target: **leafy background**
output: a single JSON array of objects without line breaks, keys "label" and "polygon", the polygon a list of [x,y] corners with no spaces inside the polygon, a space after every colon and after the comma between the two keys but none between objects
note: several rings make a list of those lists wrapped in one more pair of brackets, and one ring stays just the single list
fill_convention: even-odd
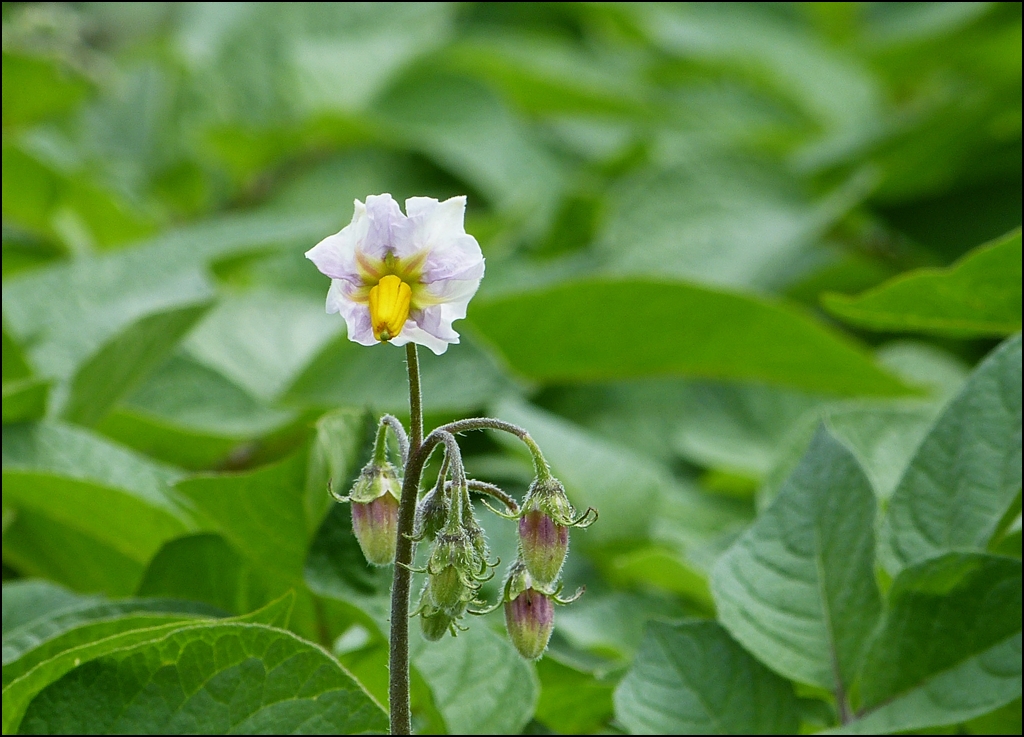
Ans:
[{"label": "leafy background", "polygon": [[[627,4],[7,4],[3,6],[3,731],[384,731],[388,573],[367,568],[354,545],[346,509],[328,503],[327,478],[344,487],[365,460],[369,411],[407,412],[403,355],[392,346],[355,347],[322,308],[327,284],[301,254],[349,220],[354,197],[469,194],[467,228],[483,245],[489,272],[449,353],[422,357],[428,424],[485,411],[526,426],[540,442],[576,504],[600,508],[600,523],[575,535],[566,583],[588,587],[582,600],[559,611],[550,650],[536,665],[519,660],[493,618],[439,644],[413,643],[415,728],[426,733],[902,731],[1021,732],[1021,5],[1015,3]],[[530,481],[529,460],[497,437],[466,438],[469,471],[519,494]],[[515,553],[512,529],[486,518],[492,546],[506,562]]]}]

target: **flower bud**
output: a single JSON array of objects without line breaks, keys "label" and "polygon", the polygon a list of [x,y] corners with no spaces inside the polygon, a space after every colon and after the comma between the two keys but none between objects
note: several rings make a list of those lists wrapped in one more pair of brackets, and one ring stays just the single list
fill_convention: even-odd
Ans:
[{"label": "flower bud", "polygon": [[399,501],[401,494],[401,486],[396,469],[389,463],[380,464],[372,462],[365,466],[347,498],[351,502],[353,530],[367,561],[374,565],[386,565],[393,563],[397,542]]},{"label": "flower bud", "polygon": [[463,581],[459,571],[454,565],[448,565],[436,573],[431,573],[428,582],[428,592],[431,600],[435,606],[443,610],[454,610],[464,603],[464,598],[468,592],[468,588]]},{"label": "flower bud", "polygon": [[414,529],[417,539],[431,540],[435,538],[444,525],[448,512],[444,497],[436,487],[424,496],[417,506]]},{"label": "flower bud", "polygon": [[550,584],[556,581],[566,558],[569,538],[568,527],[555,522],[549,515],[535,508],[526,512],[519,520],[519,536],[520,552],[524,563],[535,580],[542,584]]},{"label": "flower bud", "polygon": [[435,642],[440,640],[449,632],[454,619],[442,610],[430,607],[420,612],[420,622],[422,634],[427,641]]},{"label": "flower bud", "polygon": [[510,573],[505,589],[505,620],[510,639],[522,657],[528,660],[536,660],[542,655],[548,644],[554,626],[554,602],[546,593],[533,587],[533,582],[523,563],[517,561]]},{"label": "flower bud", "polygon": [[397,546],[399,501],[389,493],[381,496],[368,503],[352,502],[352,521],[353,529],[366,560],[371,564],[381,566],[393,563]]},{"label": "flower bud", "polygon": [[549,585],[556,581],[566,558],[569,538],[568,528],[580,522],[573,519],[574,511],[563,486],[558,480],[549,475],[535,480],[530,486],[523,507],[523,513],[519,521],[519,536],[521,557],[534,579],[540,584]]}]

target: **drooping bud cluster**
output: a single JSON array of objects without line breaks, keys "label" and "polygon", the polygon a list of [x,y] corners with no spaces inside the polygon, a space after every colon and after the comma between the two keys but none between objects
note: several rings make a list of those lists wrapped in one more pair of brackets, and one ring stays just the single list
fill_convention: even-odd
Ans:
[{"label": "drooping bud cluster", "polygon": [[[519,429],[520,437],[533,453],[537,474],[521,506],[502,489],[485,482],[467,479],[455,435],[445,430],[428,448],[442,446],[445,451],[435,486],[417,500],[412,531],[407,537],[414,543],[427,542],[432,546],[424,568],[414,568],[403,562],[404,568],[427,575],[414,614],[419,616],[423,638],[433,642],[467,628],[460,623],[466,613],[482,615],[503,606],[509,638],[523,658],[533,660],[543,656],[554,628],[554,604],[568,604],[582,593],[582,588],[568,601],[559,597],[562,587],[560,577],[568,552],[570,527],[587,528],[598,516],[592,508],[577,516],[563,486],[553,475],[532,438]],[[387,459],[387,427],[395,432],[403,462],[411,455],[401,425],[388,415],[379,424],[373,460],[364,467],[349,496],[335,498],[352,503],[353,528],[367,561],[378,566],[393,563],[396,553],[402,485],[398,470]],[[487,541],[470,498],[470,489],[505,505],[507,513],[485,504],[501,518],[515,521],[518,528],[518,553],[507,573],[499,600],[489,607],[479,599],[482,584],[493,577]],[[424,457],[413,467],[422,468]]]}]

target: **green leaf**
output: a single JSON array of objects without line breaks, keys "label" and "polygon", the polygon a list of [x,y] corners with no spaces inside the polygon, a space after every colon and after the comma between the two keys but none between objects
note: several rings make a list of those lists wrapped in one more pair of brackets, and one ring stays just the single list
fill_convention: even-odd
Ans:
[{"label": "green leaf", "polygon": [[[80,429],[58,423],[9,426],[3,434],[3,477],[5,505],[13,507],[18,514],[12,527],[4,534],[4,557],[30,573],[58,572],[72,587],[103,580],[111,593],[132,593],[144,566],[164,542],[193,530],[195,523],[170,486],[177,474]],[[103,551],[128,563],[115,566],[121,573],[108,579]],[[51,545],[53,525],[71,532],[65,538],[66,548]],[[55,567],[49,557],[71,551],[78,555]]]},{"label": "green leaf", "polygon": [[531,665],[523,661],[509,641],[493,632],[481,622],[473,622],[467,631],[459,633],[458,637],[435,643],[426,642],[419,634],[418,626],[412,627],[410,649],[412,663],[433,692],[435,706],[442,715],[450,734],[518,734],[534,714],[539,690],[536,674]]},{"label": "green leaf", "polygon": [[774,670],[794,680],[835,691],[842,700],[861,664],[866,641],[880,616],[881,605],[873,571],[875,547],[874,525],[876,501],[869,481],[851,452],[822,426],[801,461],[770,506],[744,535],[720,558],[713,571],[712,586],[721,622],[740,643]]},{"label": "green leaf", "polygon": [[675,625],[653,621],[649,626],[634,664],[615,691],[615,716],[632,734],[795,734],[799,725],[798,703],[790,684],[761,665],[737,644],[719,624],[711,622],[691,622]]},{"label": "green leaf", "polygon": [[950,553],[904,569],[893,583],[888,610],[869,651],[859,680],[862,705],[856,720],[836,732],[860,734],[888,733],[958,723],[988,712],[1021,696],[1021,561],[977,553]]},{"label": "green leaf", "polygon": [[72,592],[64,587],[45,580],[31,579],[20,579],[3,582],[2,609],[2,627],[4,636],[10,631],[56,611],[85,602],[95,602],[99,598],[94,596],[83,596]]},{"label": "green leaf", "polygon": [[855,326],[880,331],[917,332],[961,337],[984,336],[1005,336],[1021,330],[1022,301],[1021,292],[1021,232],[1020,227],[994,242],[978,247],[947,268],[926,268],[903,274],[856,297],[828,293],[822,297],[822,304],[837,317]]},{"label": "green leaf", "polygon": [[578,601],[556,613],[555,625],[556,633],[565,638],[573,648],[610,660],[612,665],[627,665],[633,658],[643,639],[646,626],[652,620],[677,620],[694,614],[693,610],[677,599],[646,593],[618,591],[594,591],[590,590]]},{"label": "green leaf", "polygon": [[95,425],[117,400],[135,388],[144,377],[174,350],[178,342],[208,310],[211,301],[183,308],[154,313],[140,320],[105,344],[79,367],[71,383],[70,392],[63,410],[63,416],[70,421],[85,425]]},{"label": "green leaf", "polygon": [[[47,143],[37,146],[43,154],[5,139],[2,151],[2,210],[4,220],[48,241],[61,243],[66,250],[77,253],[88,253],[97,247],[119,245],[147,234],[153,228],[149,217],[129,209],[121,197],[79,173],[65,171],[66,155],[52,156]],[[54,166],[42,158],[58,160],[60,168]]]},{"label": "green leaf", "polygon": [[[401,351],[392,346],[375,346],[369,349],[351,342],[345,335],[339,335],[310,362],[285,395],[285,401],[325,406],[368,406],[380,411],[390,411],[401,416],[408,413],[408,378]],[[444,355],[439,357],[428,351],[421,351],[420,360],[424,412],[433,413],[460,413],[473,411],[486,406],[494,397],[515,391],[514,385],[503,373],[492,356],[480,349],[471,337],[463,336],[462,343],[450,346]]]},{"label": "green leaf", "polygon": [[2,396],[3,403],[2,416],[3,424],[23,422],[40,419],[45,415],[52,382],[48,379],[34,378],[3,383]]},{"label": "green leaf", "polygon": [[122,400],[96,427],[100,432],[154,458],[180,466],[200,470],[222,465],[232,453],[243,452],[259,440],[284,428],[295,419],[295,412],[271,407],[257,399],[219,373],[183,355],[176,355],[154,371],[141,386]]},{"label": "green leaf", "polygon": [[894,574],[902,567],[956,549],[984,550],[1021,488],[1021,335],[1003,341],[973,372],[959,395],[950,403],[922,443],[896,489],[882,523],[880,556],[887,569]]},{"label": "green leaf", "polygon": [[319,521],[306,518],[305,495],[307,451],[303,448],[282,461],[247,473],[198,476],[179,482],[177,491],[192,502],[204,529],[220,534],[251,562],[264,569],[293,580],[300,580],[309,540]]},{"label": "green leaf", "polygon": [[9,334],[5,323],[3,333],[3,424],[21,422],[38,419],[45,414],[51,381],[33,376],[33,371],[20,347]]},{"label": "green leaf", "polygon": [[25,732],[111,732],[156,733],[191,732],[357,733],[384,732],[388,726],[385,712],[328,653],[286,631],[256,624],[224,623],[178,630],[156,640],[116,651],[82,664],[38,694],[27,709],[20,728]]},{"label": "green leaf", "polygon": [[[152,619],[130,616],[123,616],[97,624],[78,627],[34,650],[14,664],[18,671],[14,678],[8,679],[6,667],[3,696],[3,734],[15,733],[27,706],[40,691],[80,665],[118,650],[146,642],[150,642],[188,626],[182,619],[159,624]],[[252,622],[278,627],[286,627],[294,600],[294,594],[289,593],[259,610],[224,622]]]},{"label": "green leaf", "polygon": [[553,208],[561,182],[561,173],[551,155],[534,140],[533,132],[509,111],[495,94],[476,81],[459,76],[414,72],[390,88],[374,107],[382,122],[398,136],[442,166],[468,181],[498,207],[518,215],[536,218],[538,213]]},{"label": "green leaf", "polygon": [[220,535],[206,533],[183,537],[167,542],[149,563],[138,589],[139,596],[156,596],[176,598],[207,603],[225,612],[236,613],[247,612],[269,600],[268,582],[265,571],[260,571],[250,564]]},{"label": "green leaf", "polygon": [[612,204],[608,221],[595,246],[608,270],[617,275],[645,276],[654,279],[672,278],[722,287],[778,288],[792,279],[799,258],[817,238],[863,194],[863,183],[855,181],[816,203],[803,194],[794,178],[781,169],[712,158],[665,171],[646,171],[625,180],[608,194]]},{"label": "green leaf", "polygon": [[470,313],[471,324],[501,352],[513,369],[529,377],[547,382],[598,381],[669,375],[757,381],[808,390],[850,394],[906,394],[902,383],[875,365],[861,349],[792,308],[774,302],[682,284],[646,281],[585,281],[473,304]]},{"label": "green leaf", "polygon": [[11,126],[29,124],[68,113],[80,103],[89,90],[89,86],[83,78],[72,72],[70,68],[60,66],[50,59],[13,53],[4,50],[3,55],[3,126],[6,131]]},{"label": "green leaf", "polygon": [[[165,599],[130,599],[111,601],[93,601],[86,599],[75,605],[50,612],[5,633],[3,639],[3,680],[5,684],[14,677],[28,669],[23,664],[25,654],[31,651],[35,653],[45,646],[55,653],[67,648],[53,644],[70,630],[85,627],[91,631],[102,632],[111,621],[124,619],[126,615],[138,615],[141,620],[149,619],[169,621],[168,618],[179,620],[215,616],[221,613],[205,605],[194,602]],[[11,664],[16,662],[19,667],[12,674]],[[37,657],[36,663],[44,658]]]},{"label": "green leaf", "polygon": [[349,605],[358,619],[384,634],[389,631],[390,592],[392,577],[391,569],[372,566],[366,562],[352,529],[349,505],[332,504],[311,545],[304,573],[305,580],[310,589],[318,595]]},{"label": "green leaf", "polygon": [[211,300],[214,290],[204,270],[140,258],[138,250],[52,266],[5,282],[2,295],[4,315],[15,337],[25,342],[31,362],[39,374],[68,383],[55,396],[57,406],[76,418],[92,421],[166,356]]},{"label": "green leaf", "polygon": [[255,397],[267,400],[277,399],[324,346],[343,329],[344,323],[337,316],[325,314],[323,299],[266,290],[255,290],[249,293],[227,297],[217,306],[189,337],[185,345],[187,351],[197,361],[219,372]]},{"label": "green leaf", "polygon": [[548,651],[545,657],[535,663],[541,686],[540,696],[534,718],[559,734],[582,734],[598,732],[613,714],[612,696],[614,689],[614,682],[606,678],[602,679],[558,662]]}]

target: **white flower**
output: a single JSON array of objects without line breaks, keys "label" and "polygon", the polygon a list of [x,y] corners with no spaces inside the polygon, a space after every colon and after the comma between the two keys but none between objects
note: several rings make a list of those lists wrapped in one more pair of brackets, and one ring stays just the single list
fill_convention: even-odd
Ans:
[{"label": "white flower", "polygon": [[464,231],[465,196],[454,197],[442,202],[425,196],[406,199],[406,216],[390,194],[367,196],[365,205],[356,199],[353,220],[338,233],[324,239],[305,254],[332,282],[326,303],[327,313],[340,313],[347,323],[349,339],[365,346],[388,341],[400,346],[410,342],[424,345],[440,356],[449,344],[460,342],[451,324],[463,317],[484,273],[484,259],[476,239]]}]

